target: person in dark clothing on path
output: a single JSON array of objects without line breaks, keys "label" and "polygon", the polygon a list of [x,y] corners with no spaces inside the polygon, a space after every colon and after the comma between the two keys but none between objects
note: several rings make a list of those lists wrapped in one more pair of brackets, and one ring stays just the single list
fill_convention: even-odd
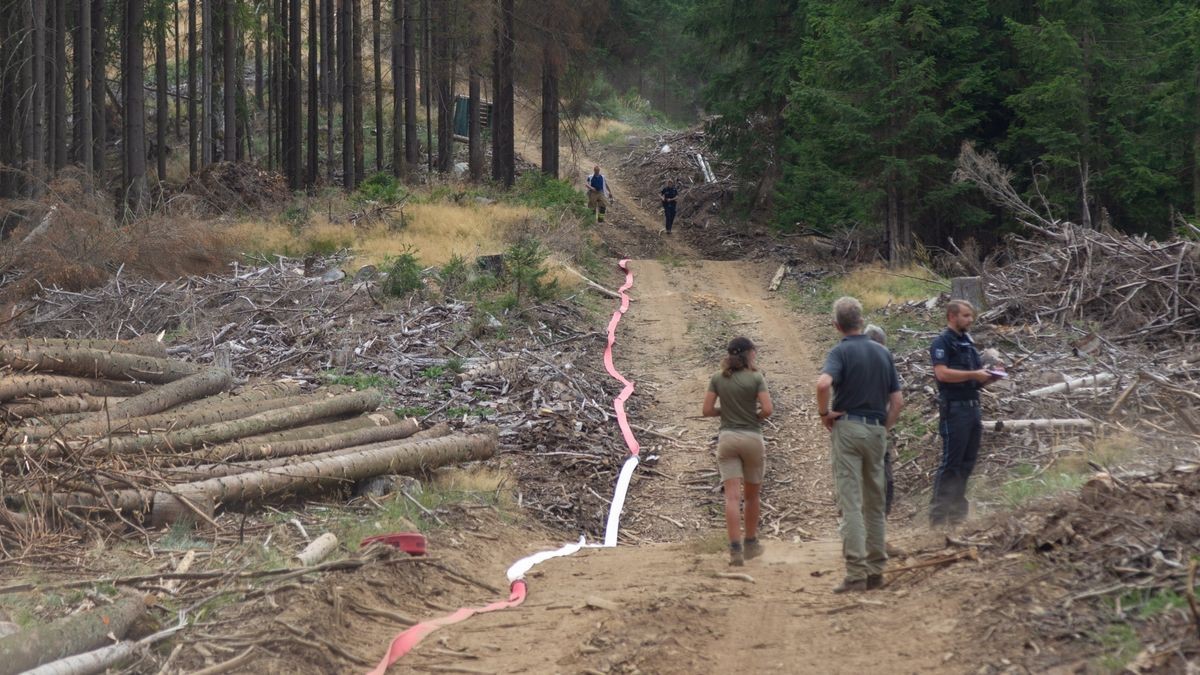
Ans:
[{"label": "person in dark clothing on path", "polygon": [[[721,418],[717,450],[718,467],[724,490],[726,519],[731,566],[741,566],[746,561],[762,554],[763,548],[756,537],[760,512],[760,490],[764,475],[765,449],[760,422],[772,415],[773,407],[764,377],[755,367],[756,347],[747,337],[737,337],[727,345],[727,355],[722,364],[722,370],[711,377],[702,408],[703,416]],[[743,485],[745,494],[744,513],[745,526],[743,539],[741,512]]]},{"label": "person in dark clothing on path", "polygon": [[955,525],[965,520],[969,511],[969,504],[965,496],[968,482],[977,460],[982,430],[979,390],[998,378],[983,367],[982,360],[968,331],[975,318],[975,309],[968,301],[955,299],[949,302],[946,309],[947,327],[932,343],[930,352],[939,393],[940,433],[943,445],[941,462],[936,473],[931,503],[930,520],[932,526]]},{"label": "person in dark clothing on path", "polygon": [[898,375],[890,351],[863,335],[862,304],[854,298],[844,297],[834,302],[834,325],[844,338],[828,354],[817,384],[817,409],[823,424],[831,433],[833,469],[837,501],[842,513],[840,528],[847,576],[832,592],[838,593],[876,589],[883,585],[883,568],[888,558],[885,545],[885,493],[884,460],[888,430],[895,424],[903,404]]},{"label": "person in dark clothing on path", "polygon": [[[894,488],[893,459],[890,447],[885,450],[884,465],[884,469],[886,486],[885,497],[885,515],[890,515],[894,499]],[[886,348],[887,337],[885,330],[874,324],[868,324],[862,333],[877,343]]]},{"label": "person in dark clothing on path", "polygon": [[665,231],[669,236],[672,232],[672,227],[675,220],[678,192],[673,179],[668,179],[665,187],[660,191],[664,213],[665,221]]},{"label": "person in dark clothing on path", "polygon": [[597,164],[594,168],[594,173],[586,180],[588,200],[588,206],[597,213],[597,222],[604,222],[608,204],[612,197],[612,192],[606,179],[601,173],[600,168]]}]

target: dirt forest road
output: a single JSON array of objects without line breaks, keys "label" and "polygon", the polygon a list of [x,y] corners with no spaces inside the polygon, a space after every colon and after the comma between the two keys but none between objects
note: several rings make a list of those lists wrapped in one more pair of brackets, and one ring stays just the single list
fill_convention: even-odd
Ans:
[{"label": "dirt forest road", "polygon": [[[683,241],[664,241],[656,218],[629,199],[617,203],[610,227],[625,229],[623,238],[640,241],[642,250],[660,249],[667,259],[633,259],[633,303],[619,329],[615,364],[655,401],[634,424],[677,439],[639,432],[644,455],[659,454],[659,461],[636,475],[617,549],[593,550],[543,564],[530,575],[530,599],[519,609],[480,616],[441,632],[407,658],[413,672],[532,673],[770,673],[962,672],[971,668],[955,655],[963,645],[959,619],[969,606],[969,590],[889,589],[848,597],[829,593],[843,575],[827,458],[827,439],[810,410],[823,327],[812,325],[765,289],[774,270],[761,263],[698,260]],[[778,409],[768,430],[769,475],[764,488],[764,556],[739,569],[728,568],[721,529],[721,500],[714,468],[715,421],[696,419],[709,374],[714,371],[727,334],[745,333],[761,346],[761,361]],[[783,515],[803,514],[803,527],[778,525]],[[616,191],[629,195],[619,176],[608,172]],[[923,535],[905,532],[898,540],[902,545]],[[742,572],[744,579],[721,575]],[[454,654],[471,654],[470,662]]]}]

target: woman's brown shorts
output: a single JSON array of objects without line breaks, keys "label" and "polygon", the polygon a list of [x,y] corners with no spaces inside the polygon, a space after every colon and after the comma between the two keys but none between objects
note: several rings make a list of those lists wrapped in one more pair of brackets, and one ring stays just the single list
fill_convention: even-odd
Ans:
[{"label": "woman's brown shorts", "polygon": [[764,476],[765,448],[761,433],[745,430],[721,430],[718,437],[717,454],[719,471],[722,481],[738,478],[743,478],[746,483],[761,484]]}]

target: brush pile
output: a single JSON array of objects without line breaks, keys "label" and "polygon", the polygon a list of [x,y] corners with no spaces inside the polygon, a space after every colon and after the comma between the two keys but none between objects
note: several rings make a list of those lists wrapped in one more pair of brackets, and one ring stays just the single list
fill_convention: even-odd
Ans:
[{"label": "brush pile", "polygon": [[621,163],[621,168],[636,178],[639,184],[663,187],[668,179],[674,179],[681,195],[678,200],[678,217],[691,220],[703,213],[716,213],[731,201],[738,187],[732,167],[718,158],[707,146],[705,133],[700,127],[660,135],[654,144],[643,143]]},{"label": "brush pile", "polygon": [[182,193],[196,197],[202,202],[204,211],[214,214],[220,214],[235,210],[271,209],[287,202],[291,196],[284,178],[281,174],[264,170],[250,163],[236,162],[218,162],[204,167],[198,174],[192,175],[183,187]]},{"label": "brush pile", "polygon": [[[1126,473],[1097,473],[1081,488],[1080,495],[1046,503],[965,534],[966,543],[978,545],[1000,562],[1011,552],[1025,552],[1038,559],[1038,584],[1023,580],[983,604],[978,614],[1000,635],[1013,632],[1013,621],[1031,625],[1041,644],[1024,650],[1024,665],[1034,672],[1043,672],[1084,657],[1115,656],[1128,664],[1129,672],[1185,672],[1200,652],[1200,619],[1194,593],[1196,562],[1191,560],[1200,531],[1200,464],[1179,462],[1169,468]],[[1115,628],[1136,630],[1122,639]]]},{"label": "brush pile", "polygon": [[1200,243],[1179,239],[1158,242],[1147,238],[1085,228],[1067,223],[1045,230],[1039,238],[1012,238],[1008,264],[987,273],[994,305],[984,318],[1010,323],[1092,323],[1101,327],[1111,340],[1119,342],[1165,338],[1174,341],[1195,342],[1200,336]]}]

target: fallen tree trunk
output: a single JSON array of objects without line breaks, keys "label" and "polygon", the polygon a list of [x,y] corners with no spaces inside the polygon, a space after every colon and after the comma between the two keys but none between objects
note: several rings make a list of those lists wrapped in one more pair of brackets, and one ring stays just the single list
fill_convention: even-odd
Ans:
[{"label": "fallen tree trunk", "polygon": [[153,389],[151,385],[130,382],[57,375],[33,374],[31,375],[6,375],[0,379],[0,401],[8,401],[19,398],[34,398],[83,394],[102,397],[109,396],[134,396]]},{"label": "fallen tree trunk", "polygon": [[442,423],[428,429],[419,431],[407,437],[361,445],[349,446],[333,450],[241,462],[205,464],[196,466],[183,467],[173,470],[172,477],[177,477],[189,482],[275,468],[382,448],[394,448],[450,435],[450,428],[446,423]]},{"label": "fallen tree trunk", "polygon": [[[245,452],[252,456],[257,448],[268,445],[335,435],[352,431],[377,427],[392,423],[396,418],[390,412],[380,411],[339,421],[321,422],[289,429],[246,437],[228,443],[210,446],[212,448],[240,448],[239,452]],[[197,450],[193,453],[202,453],[207,450]]]},{"label": "fallen tree trunk", "polygon": [[211,367],[192,375],[182,378],[127,400],[109,409],[108,417],[113,420],[141,417],[170,409],[181,404],[205,398],[228,389],[232,383],[232,375],[228,370]]},{"label": "fallen tree trunk", "polygon": [[1071,419],[1030,419],[982,421],[983,429],[987,431],[1017,431],[1027,429],[1086,428],[1093,428],[1095,424],[1094,420],[1079,418]]},{"label": "fallen tree trunk", "polygon": [[112,436],[95,443],[81,443],[81,448],[90,445],[105,453],[116,454],[164,449],[181,450],[196,447],[206,443],[220,443],[259,434],[300,426],[310,421],[367,412],[376,409],[383,401],[383,395],[374,389],[331,397],[326,399],[259,413],[247,417],[169,432],[132,436]]},{"label": "fallen tree trunk", "polygon": [[10,423],[16,423],[31,419],[36,419],[45,421],[52,417],[61,415],[101,411],[107,406],[112,407],[127,399],[119,397],[100,397],[87,394],[80,394],[42,399],[18,399],[0,406],[0,417]]},{"label": "fallen tree trunk", "polygon": [[64,657],[96,649],[109,643],[109,633],[118,638],[124,635],[131,625],[145,612],[146,604],[143,598],[137,595],[125,595],[110,606],[98,608],[73,615],[52,623],[28,629],[0,639],[0,675],[16,674]]},{"label": "fallen tree trunk", "polygon": [[0,346],[0,364],[8,365],[15,370],[48,372],[86,377],[117,379],[133,379],[158,384],[164,384],[198,373],[200,368],[196,365],[180,361],[91,349],[73,349],[49,346],[45,347],[17,347],[6,344]]},{"label": "fallen tree trunk", "polygon": [[[493,455],[498,443],[498,431],[493,428],[486,431],[362,451],[275,468],[174,486],[170,493],[157,493],[150,508],[152,526],[168,525],[197,507],[211,513],[217,503],[228,504],[258,501],[282,492],[298,493],[325,488],[384,474],[405,473],[452,464],[488,459]],[[184,504],[182,500],[190,502],[191,506]]]},{"label": "fallen tree trunk", "polygon": [[[298,461],[294,458],[283,458],[256,463],[258,468],[248,471],[246,465],[217,465],[221,470],[235,469],[236,473],[175,485],[168,493],[145,489],[125,489],[109,491],[102,497],[87,493],[62,493],[53,495],[55,506],[76,510],[116,510],[129,514],[141,515],[150,514],[149,523],[153,526],[168,524],[182,517],[199,513],[210,519],[218,502],[228,504],[258,500],[283,491],[301,492],[329,487],[383,474],[404,473],[456,463],[491,458],[498,443],[498,433],[493,427],[474,434],[415,439],[336,451]],[[439,425],[418,435],[445,433],[449,426]]]},{"label": "fallen tree trunk", "polygon": [[1102,373],[1085,377],[1073,380],[1069,380],[1053,385],[1029,391],[1026,395],[1030,397],[1040,397],[1058,393],[1069,393],[1077,390],[1081,388],[1092,387],[1108,383],[1116,379],[1116,375],[1111,373]]},{"label": "fallen tree trunk", "polygon": [[[182,404],[170,410],[174,413],[185,413],[217,404],[232,401],[244,403],[294,397],[303,395],[303,388],[299,382],[291,381],[258,384],[248,387],[236,393],[225,392],[200,400]],[[335,386],[321,388],[323,393],[343,393],[350,389]]]},{"label": "fallen tree trunk", "polygon": [[40,349],[45,348],[70,349],[87,349],[139,355],[165,359],[167,355],[166,345],[150,336],[142,339],[128,340],[82,339],[32,338],[11,339],[0,341],[2,345],[23,349]]},{"label": "fallen tree trunk", "polygon": [[16,430],[16,436],[30,440],[41,440],[54,435],[66,439],[109,436],[115,439],[126,437],[112,434],[133,434],[153,432],[168,433],[179,430],[239,420],[261,413],[327,401],[330,397],[323,393],[309,395],[245,402],[230,400],[207,407],[197,407],[182,415],[172,411],[126,420],[90,419],[83,422],[72,423],[57,431],[49,426],[23,427]]},{"label": "fallen tree trunk", "polygon": [[215,446],[187,454],[186,462],[221,462],[255,460],[314,454],[374,443],[404,439],[418,432],[421,426],[413,419],[407,419],[394,423],[398,420],[393,414],[377,413],[366,416],[374,422],[374,426],[339,433],[327,434],[312,438],[275,443],[257,444],[240,442]]},{"label": "fallen tree trunk", "polygon": [[12,529],[23,529],[29,527],[30,523],[29,518],[26,514],[10,511],[0,505],[0,525]]}]

